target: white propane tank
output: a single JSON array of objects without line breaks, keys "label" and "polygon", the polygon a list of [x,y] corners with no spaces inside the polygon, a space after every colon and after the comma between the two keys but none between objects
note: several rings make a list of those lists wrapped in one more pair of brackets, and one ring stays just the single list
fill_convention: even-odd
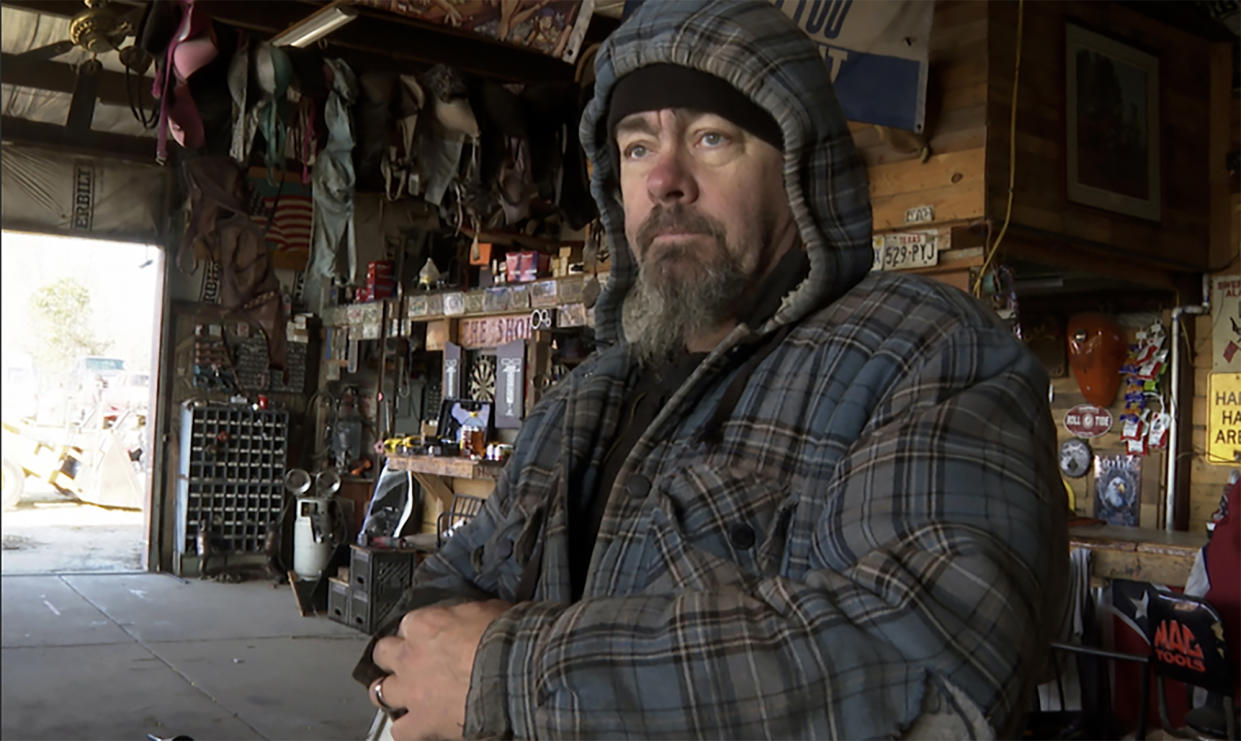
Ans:
[{"label": "white propane tank", "polygon": [[[294,544],[293,569],[300,579],[318,579],[330,560],[333,551],[332,530],[328,507],[329,500],[321,497],[298,497],[297,502],[297,515],[294,526]],[[320,524],[317,541],[313,518],[317,517]]]}]

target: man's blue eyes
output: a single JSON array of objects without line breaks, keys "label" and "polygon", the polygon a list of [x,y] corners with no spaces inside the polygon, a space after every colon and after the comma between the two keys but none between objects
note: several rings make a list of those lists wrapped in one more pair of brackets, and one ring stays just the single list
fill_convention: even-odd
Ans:
[{"label": "man's blue eyes", "polygon": [[[728,142],[727,136],[718,132],[706,132],[699,137],[699,141],[707,147],[712,148],[722,146]],[[648,149],[645,145],[639,144],[634,144],[625,148],[623,155],[625,159],[631,159],[644,157],[648,153]]]}]

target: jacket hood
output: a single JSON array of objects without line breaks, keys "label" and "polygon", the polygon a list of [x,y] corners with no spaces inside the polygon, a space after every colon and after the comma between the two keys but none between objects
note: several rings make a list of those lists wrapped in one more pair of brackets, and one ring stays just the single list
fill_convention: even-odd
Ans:
[{"label": "jacket hood", "polygon": [[764,0],[717,1],[705,0],[678,0],[674,2],[647,2],[604,42],[596,57],[595,95],[586,108],[580,124],[580,139],[592,164],[591,187],[611,249],[612,273],[596,304],[596,339],[602,347],[622,341],[621,306],[637,275],[637,266],[625,237],[614,150],[606,126],[610,98],[617,80],[640,67],[661,63],[681,65],[722,78],[771,114],[780,126],[784,142],[784,188],[811,265],[807,278],[786,297],[777,313],[760,329],[767,330],[796,320],[841,295],[868,272],[873,261],[872,222],[867,175],[833,91],[828,70],[814,44],[782,12]]}]

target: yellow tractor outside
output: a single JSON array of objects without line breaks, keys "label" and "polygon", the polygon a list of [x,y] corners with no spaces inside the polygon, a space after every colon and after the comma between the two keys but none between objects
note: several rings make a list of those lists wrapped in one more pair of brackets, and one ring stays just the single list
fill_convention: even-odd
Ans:
[{"label": "yellow tractor outside", "polygon": [[62,495],[76,499],[81,495],[81,485],[77,478],[82,470],[82,449],[41,439],[27,424],[2,422],[3,478],[2,493],[3,509],[8,510],[17,506],[22,499],[26,478],[33,478],[46,482]]}]

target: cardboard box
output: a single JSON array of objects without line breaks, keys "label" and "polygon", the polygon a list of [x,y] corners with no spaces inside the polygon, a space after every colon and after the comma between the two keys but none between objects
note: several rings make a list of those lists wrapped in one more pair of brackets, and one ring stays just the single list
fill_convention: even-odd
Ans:
[{"label": "cardboard box", "polygon": [[510,282],[528,282],[533,281],[543,275],[547,275],[550,268],[550,257],[545,254],[533,251],[517,251],[506,254],[506,273]]},{"label": "cardboard box", "polygon": [[368,280],[377,278],[392,279],[395,275],[395,265],[394,261],[388,260],[382,260],[380,261],[369,261],[367,267],[367,276]]}]

